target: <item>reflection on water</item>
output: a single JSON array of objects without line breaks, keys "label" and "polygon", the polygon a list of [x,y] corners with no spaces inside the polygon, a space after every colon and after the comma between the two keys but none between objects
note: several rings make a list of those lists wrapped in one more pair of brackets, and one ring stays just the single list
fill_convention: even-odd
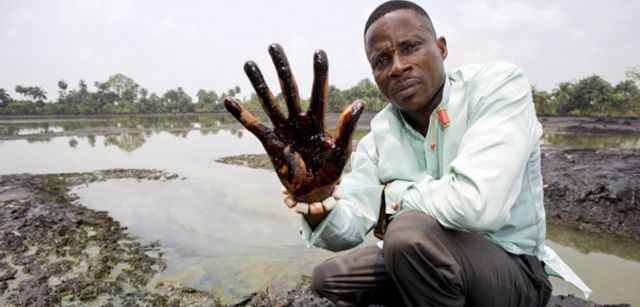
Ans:
[{"label": "reflection on water", "polygon": [[[300,274],[309,274],[313,267],[332,254],[323,250],[306,248],[298,235],[299,217],[282,205],[279,184],[274,173],[267,171],[216,163],[217,158],[242,154],[263,153],[262,147],[255,137],[239,127],[225,124],[225,117],[192,116],[188,117],[109,119],[44,123],[0,124],[0,131],[17,135],[23,131],[69,132],[87,125],[94,132],[45,138],[21,139],[0,142],[0,174],[29,172],[34,173],[80,172],[112,168],[138,168],[161,169],[178,174],[186,179],[163,182],[137,182],[133,180],[115,180],[74,188],[83,204],[97,210],[105,210],[143,242],[160,241],[169,268],[157,278],[179,281],[188,286],[215,292],[223,296],[226,302],[231,302],[252,291],[263,290],[269,285],[274,293],[287,289],[297,282]],[[594,290],[593,300],[600,303],[623,302],[639,305],[640,248],[637,243],[573,231],[549,225],[549,243]],[[554,278],[554,293],[580,293],[576,289]],[[357,135],[361,137],[367,130],[359,130]],[[124,129],[113,133],[108,129]]]},{"label": "reflection on water", "polygon": [[640,149],[640,136],[624,135],[587,135],[565,134],[545,134],[543,137],[543,144],[555,146],[582,147],[592,147],[611,148],[634,149]]},{"label": "reflection on water", "polygon": [[[105,137],[104,144],[108,146],[110,145],[114,145],[123,150],[128,152],[132,152],[140,147],[145,143],[146,137],[150,136],[148,133],[146,136],[142,133],[122,133],[124,134],[113,135],[109,135]],[[71,147],[76,147],[71,144],[70,144]]]},{"label": "reflection on water", "polygon": [[[590,298],[599,303],[628,303],[632,306],[640,306],[640,284],[639,280],[640,272],[640,244],[631,240],[596,234],[581,232],[561,226],[548,225],[547,245],[554,249],[585,282],[594,291]],[[580,293],[578,289],[558,278],[552,277],[553,290],[554,294]]]},{"label": "reflection on water", "polygon": [[556,225],[547,225],[547,238],[552,241],[565,246],[573,248],[583,254],[594,253],[602,253],[614,255],[618,257],[637,262],[640,262],[640,244],[630,239],[609,235],[592,233],[587,234],[567,227]]},{"label": "reflection on water", "polygon": [[223,125],[235,125],[237,122],[230,115],[224,114],[218,114],[216,115],[195,115],[165,116],[126,116],[103,118],[73,119],[59,119],[51,120],[46,122],[34,120],[5,120],[0,123],[0,136],[12,136],[34,134],[40,134],[60,132],[68,132],[80,130],[92,130],[104,128],[137,129],[160,131],[202,129],[208,130],[216,128]]},{"label": "reflection on water", "polygon": [[[28,143],[49,142],[52,138],[62,136],[74,136],[69,142],[70,148],[76,148],[79,142],[85,140],[91,147],[95,146],[96,135],[105,135],[104,145],[115,146],[127,152],[131,152],[141,147],[146,139],[157,133],[164,132],[169,133],[177,137],[185,138],[191,130],[197,129],[204,135],[218,133],[222,128],[242,138],[243,130],[232,117],[223,113],[217,115],[195,116],[160,116],[142,117],[128,116],[108,118],[82,119],[63,119],[53,120],[53,123],[28,120],[22,120],[0,121],[0,137],[10,138],[17,137],[26,139]],[[258,118],[264,119],[262,115],[258,114]]]}]

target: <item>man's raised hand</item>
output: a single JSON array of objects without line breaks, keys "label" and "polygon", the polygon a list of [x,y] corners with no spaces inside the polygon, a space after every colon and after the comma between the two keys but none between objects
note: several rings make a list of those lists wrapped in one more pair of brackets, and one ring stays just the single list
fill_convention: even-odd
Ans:
[{"label": "man's raised hand", "polygon": [[256,63],[249,61],[245,63],[244,69],[254,88],[264,110],[270,119],[273,127],[269,127],[260,122],[233,97],[226,97],[224,102],[226,108],[234,117],[260,140],[271,160],[275,170],[281,182],[290,194],[298,201],[309,203],[321,201],[330,196],[336,183],[339,181],[342,171],[351,152],[351,136],[356,127],[356,123],[364,109],[364,101],[356,100],[343,112],[338,121],[334,137],[326,128],[324,116],[329,97],[328,70],[328,60],[324,51],[319,50],[314,53],[314,79],[309,108],[306,112],[301,111],[299,92],[285,53],[280,45],[272,44],[268,49],[276,69],[288,112],[286,117],[280,109],[274,96],[268,87]]}]

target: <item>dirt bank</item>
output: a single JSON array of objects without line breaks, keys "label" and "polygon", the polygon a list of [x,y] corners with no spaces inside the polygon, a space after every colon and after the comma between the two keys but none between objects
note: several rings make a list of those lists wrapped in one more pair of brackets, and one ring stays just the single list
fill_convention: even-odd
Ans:
[{"label": "dirt bank", "polygon": [[75,202],[75,196],[69,193],[69,188],[76,185],[111,179],[132,178],[140,180],[171,180],[179,176],[154,170],[131,170],[118,169],[84,173],[37,175],[24,174],[0,176],[0,306],[54,306],[58,305],[85,306],[110,306],[137,305],[156,306],[193,304],[199,306],[219,306],[219,302],[213,295],[174,284],[156,284],[151,281],[166,265],[158,248],[159,242],[143,245],[137,242],[127,234],[126,229],[110,217],[107,212],[90,210]]},{"label": "dirt bank", "polygon": [[545,187],[545,205],[548,223],[568,226],[583,231],[620,235],[640,242],[640,163],[640,151],[578,148],[573,149],[569,148],[562,149],[544,148],[542,162],[542,169]]},{"label": "dirt bank", "polygon": [[586,134],[595,135],[610,135],[633,136],[640,136],[640,118],[628,117],[612,117],[602,118],[580,117],[541,117],[540,120],[546,133]]}]

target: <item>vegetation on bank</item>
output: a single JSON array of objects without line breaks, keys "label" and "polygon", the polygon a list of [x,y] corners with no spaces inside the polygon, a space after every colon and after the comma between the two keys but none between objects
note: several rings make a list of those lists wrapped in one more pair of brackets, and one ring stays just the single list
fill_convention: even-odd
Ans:
[{"label": "vegetation on bank", "polygon": [[[151,93],[132,79],[122,74],[116,74],[109,77],[107,81],[94,83],[95,90],[91,88],[81,79],[76,88],[71,88],[65,80],[58,81],[58,94],[56,100],[48,100],[48,95],[42,87],[17,85],[14,90],[21,98],[12,98],[6,89],[0,88],[0,115],[59,114],[116,114],[145,113],[204,113],[225,111],[222,101],[225,96],[233,96],[242,101],[247,109],[255,111],[262,109],[255,93],[243,96],[239,86],[220,92],[202,89],[198,91],[195,98],[190,97],[181,87],[170,89],[161,95]],[[550,92],[538,90],[532,85],[532,93],[538,115],[581,116],[640,116],[640,90],[637,84],[640,79],[640,66],[635,66],[626,72],[627,79],[614,86],[599,76],[594,75],[575,81],[562,82]],[[387,100],[369,79],[363,79],[352,87],[342,90],[330,85],[329,112],[340,112],[355,99],[365,99],[369,111],[379,111],[387,104]],[[305,106],[309,101],[302,101]],[[277,98],[282,101],[280,93]]]}]

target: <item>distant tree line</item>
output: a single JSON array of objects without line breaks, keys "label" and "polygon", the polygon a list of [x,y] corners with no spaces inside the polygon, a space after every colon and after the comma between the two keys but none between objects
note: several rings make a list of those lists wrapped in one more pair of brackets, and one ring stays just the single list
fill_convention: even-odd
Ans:
[{"label": "distant tree line", "polygon": [[[21,98],[13,99],[5,89],[0,88],[0,115],[54,114],[112,114],[177,113],[200,113],[223,112],[224,108],[222,101],[225,96],[233,96],[240,100],[249,111],[262,111],[261,106],[256,94],[240,97],[241,89],[237,86],[221,92],[201,89],[197,92],[195,99],[190,96],[180,87],[170,89],[161,95],[150,93],[131,78],[121,74],[115,74],[103,82],[95,82],[93,90],[81,79],[76,88],[71,88],[65,80],[58,81],[58,96],[56,100],[47,100],[47,94],[41,87],[17,85],[15,91]],[[538,90],[532,85],[533,99],[538,115],[581,116],[640,116],[640,91],[636,83],[640,80],[639,67],[635,66],[626,72],[627,79],[614,86],[597,75],[590,76],[576,81],[563,82],[550,92]],[[389,102],[369,79],[363,79],[352,87],[342,90],[330,85],[329,103],[327,108],[329,112],[340,112],[355,99],[365,99],[368,111],[379,111]],[[308,100],[302,100],[303,107],[308,105]],[[282,103],[282,97],[279,93],[277,97]]]},{"label": "distant tree line", "polygon": [[538,115],[581,116],[640,116],[640,91],[637,84],[640,79],[639,67],[635,66],[626,72],[627,79],[618,83],[614,86],[597,75],[593,75],[576,81],[562,82],[550,92],[538,90],[532,86],[533,99]]}]

